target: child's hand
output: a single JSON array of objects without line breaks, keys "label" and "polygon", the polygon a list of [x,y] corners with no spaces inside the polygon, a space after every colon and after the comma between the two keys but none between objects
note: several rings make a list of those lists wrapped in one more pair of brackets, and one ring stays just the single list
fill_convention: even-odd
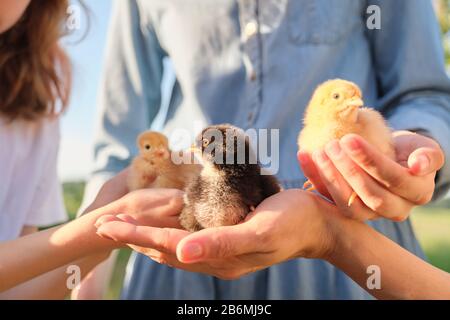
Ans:
[{"label": "child's hand", "polygon": [[84,214],[106,205],[114,201],[119,199],[124,196],[129,192],[127,185],[127,180],[129,169],[123,170],[103,184],[98,193],[95,199],[83,213]]},{"label": "child's hand", "polygon": [[132,192],[102,208],[105,214],[96,221],[100,224],[118,215],[123,214],[131,217],[141,225],[156,227],[163,227],[181,228],[178,217],[183,207],[183,192],[176,189],[140,189]]},{"label": "child's hand", "polygon": [[[397,221],[402,221],[406,219],[414,206],[426,204],[431,200],[435,186],[434,182],[436,173],[444,164],[444,155],[438,144],[433,140],[427,137],[407,131],[393,132],[397,161],[393,161],[376,150],[362,138],[356,135],[347,135],[340,140],[330,142],[323,151],[319,152],[311,157],[306,154],[299,153],[298,158],[305,174],[320,193],[334,201],[343,214],[360,220],[373,219],[383,217]],[[346,204],[353,191],[357,193],[358,197],[350,207]]]},{"label": "child's hand", "polygon": [[96,217],[94,221],[102,222],[122,214],[128,215],[141,224],[147,226],[180,228],[179,220],[178,216],[183,206],[183,192],[176,189],[142,189],[131,192],[128,191],[127,182],[128,169],[125,169],[104,184],[93,203],[87,208],[83,214],[88,219],[90,215]]}]

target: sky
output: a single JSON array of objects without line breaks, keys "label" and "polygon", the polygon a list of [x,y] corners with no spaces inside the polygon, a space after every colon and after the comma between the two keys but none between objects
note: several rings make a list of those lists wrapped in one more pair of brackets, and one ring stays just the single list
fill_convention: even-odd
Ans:
[{"label": "sky", "polygon": [[90,17],[90,25],[87,35],[82,41],[78,41],[85,30],[86,18],[82,15],[80,23],[81,29],[75,31],[63,41],[67,52],[72,60],[73,70],[73,84],[71,100],[68,110],[62,119],[61,130],[61,140],[58,169],[60,177],[63,181],[86,179],[92,167],[92,157],[94,125],[95,120],[97,91],[101,75],[103,58],[112,0],[96,0],[87,2],[91,12]]},{"label": "sky", "polygon": [[[107,0],[85,1],[89,8],[89,28],[86,35],[87,18],[82,14],[79,23],[80,29],[75,31],[62,42],[71,60],[73,68],[73,84],[70,104],[67,111],[62,119],[61,132],[61,140],[58,167],[58,171],[60,178],[63,182],[72,181],[87,180],[92,169],[93,157],[94,134],[97,110],[97,94],[101,78],[110,17],[113,1]],[[171,61],[167,58],[164,62],[164,72],[161,87],[162,93],[161,110],[152,125],[152,129],[158,130],[162,127],[167,109],[171,91],[175,78]],[[77,0],[72,0],[72,4],[77,5]]]}]

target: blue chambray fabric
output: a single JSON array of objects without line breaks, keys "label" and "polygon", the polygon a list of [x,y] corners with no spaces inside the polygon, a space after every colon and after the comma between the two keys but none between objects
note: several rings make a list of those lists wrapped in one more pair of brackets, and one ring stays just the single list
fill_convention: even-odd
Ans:
[{"label": "blue chambray fabric", "polygon": [[[305,180],[296,160],[296,140],[305,107],[315,87],[327,79],[339,77],[356,82],[362,89],[366,104],[382,111],[394,129],[425,130],[439,142],[448,157],[450,152],[450,83],[445,71],[439,30],[430,1],[414,0],[389,0],[367,1],[345,0],[144,0],[130,1],[120,0],[115,3],[99,100],[100,112],[95,148],[95,177],[105,177],[126,167],[135,153],[135,136],[150,127],[161,107],[161,83],[164,73],[163,58],[170,57],[177,78],[171,92],[163,131],[168,134],[181,127],[191,131],[195,120],[202,125],[227,122],[243,128],[272,128],[280,130],[280,162],[278,177],[286,188],[300,187]],[[134,255],[128,267],[122,298],[127,299],[369,299],[369,295],[344,274],[324,261],[300,259],[289,261],[234,281],[222,281],[209,276],[185,272],[160,265],[141,255]],[[423,256],[409,220],[402,223],[381,220],[370,223],[378,230],[417,255]],[[377,5],[381,10],[381,30],[369,30],[366,26],[368,5]],[[436,188],[436,195],[444,194],[450,184],[450,168],[448,162],[440,172]]]}]

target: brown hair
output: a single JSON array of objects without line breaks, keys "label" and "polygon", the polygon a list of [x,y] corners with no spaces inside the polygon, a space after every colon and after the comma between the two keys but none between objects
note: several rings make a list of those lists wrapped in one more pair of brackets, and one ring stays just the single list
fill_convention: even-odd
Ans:
[{"label": "brown hair", "polygon": [[38,1],[32,0],[19,22],[9,30],[0,35],[0,115],[11,120],[20,119],[35,120],[46,116],[59,115],[67,105],[70,91],[71,71],[69,60],[57,41],[65,34],[65,23],[67,15],[68,0],[54,0]]}]

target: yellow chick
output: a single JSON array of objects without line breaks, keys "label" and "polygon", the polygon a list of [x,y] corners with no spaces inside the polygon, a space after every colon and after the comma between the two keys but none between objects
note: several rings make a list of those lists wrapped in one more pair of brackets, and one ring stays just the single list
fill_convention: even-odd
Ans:
[{"label": "yellow chick", "polygon": [[139,149],[139,154],[134,159],[130,167],[130,171],[128,177],[128,187],[130,191],[146,188],[174,188],[183,190],[188,182],[194,177],[199,174],[200,170],[196,164],[175,164],[172,160],[167,137],[160,133],[152,131],[147,131],[140,134],[137,139],[137,145]]},{"label": "yellow chick", "polygon": [[[395,159],[395,151],[393,145],[391,130],[387,125],[382,115],[375,110],[364,106],[361,90],[355,83],[340,79],[333,79],[325,82],[318,86],[313,95],[306,109],[304,120],[304,128],[300,133],[298,139],[298,145],[300,150],[311,154],[315,151],[324,148],[327,143],[335,139],[339,139],[346,135],[351,133],[358,134],[380,151],[392,159]],[[354,192],[348,202],[349,207],[358,196]],[[310,190],[314,189],[311,182],[307,181],[304,186]]]}]

